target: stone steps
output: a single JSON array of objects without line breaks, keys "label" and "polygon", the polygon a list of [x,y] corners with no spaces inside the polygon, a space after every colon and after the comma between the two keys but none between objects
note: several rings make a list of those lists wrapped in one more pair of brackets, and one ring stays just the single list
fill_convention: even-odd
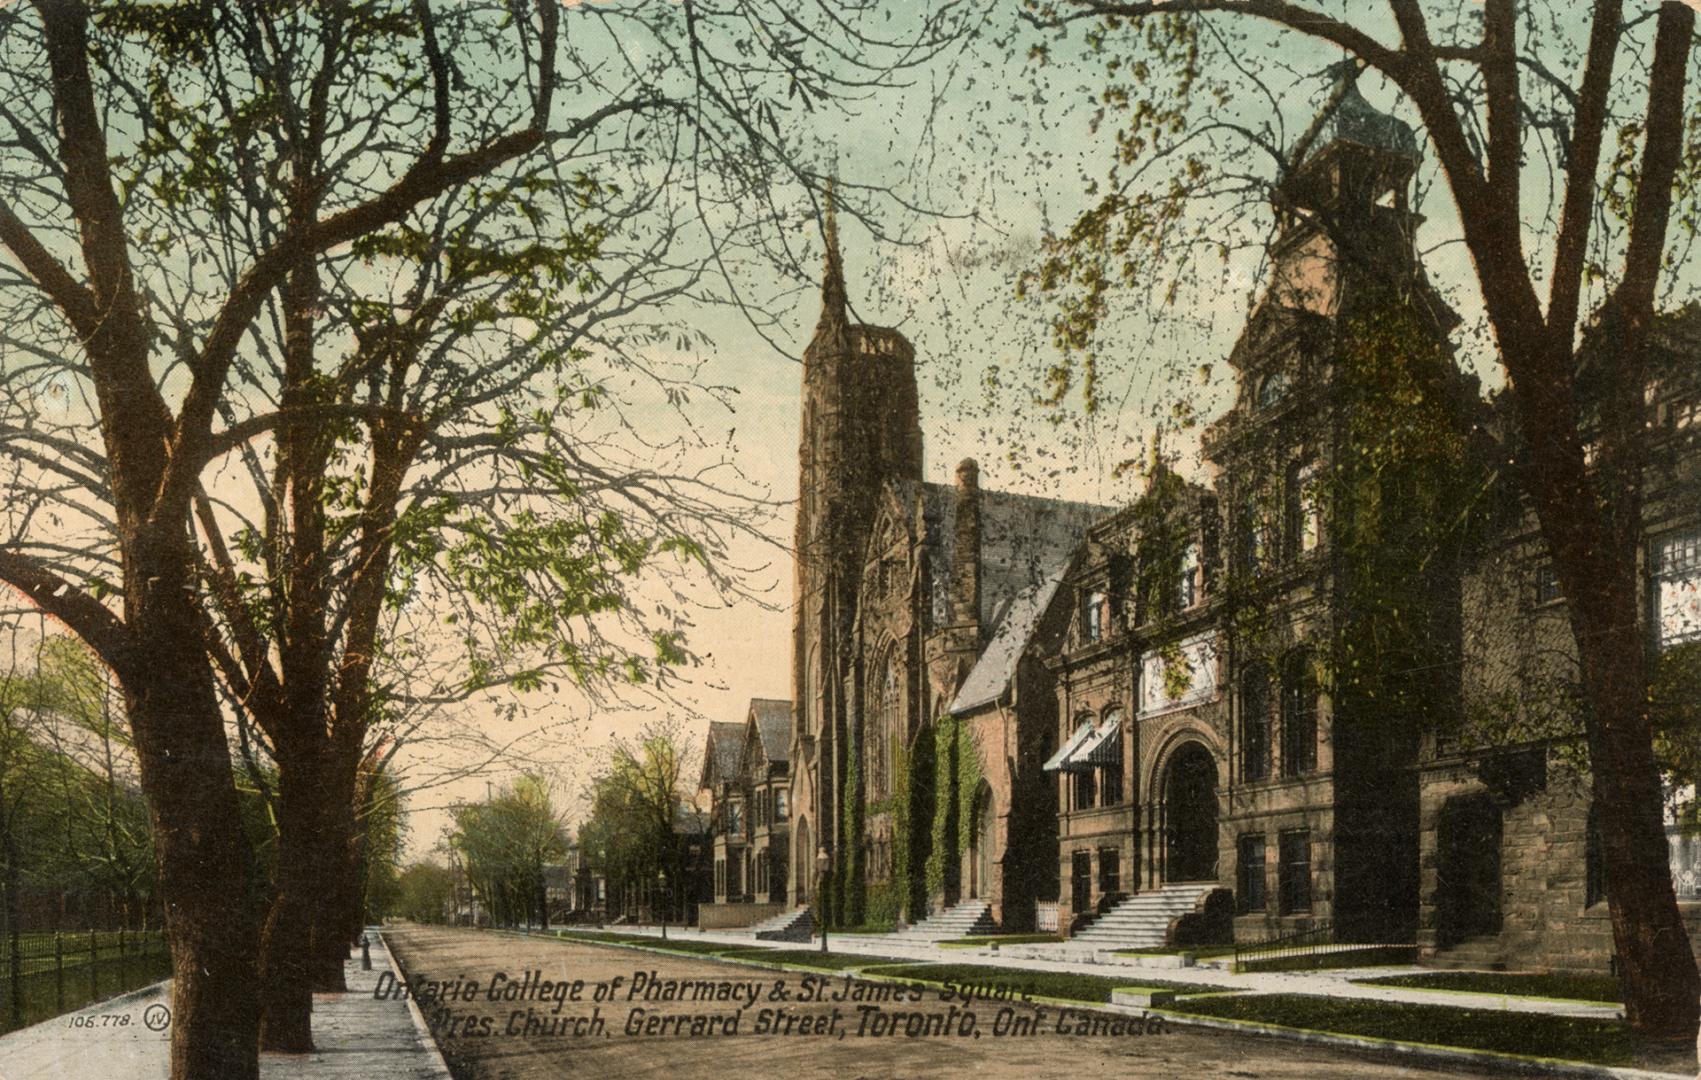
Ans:
[{"label": "stone steps", "polygon": [[1463,970],[1486,970],[1493,971],[1506,970],[1508,966],[1507,948],[1498,936],[1484,936],[1467,939],[1457,944],[1438,951],[1425,965],[1440,968]]},{"label": "stone steps", "polygon": [[901,940],[938,941],[970,936],[978,936],[996,933],[999,927],[992,917],[990,904],[983,901],[973,900],[960,903],[894,933],[893,937]]},{"label": "stone steps", "polygon": [[796,942],[809,942],[814,934],[815,924],[813,909],[808,907],[798,907],[755,924],[748,929],[757,940]]},{"label": "stone steps", "polygon": [[1218,887],[1214,883],[1165,885],[1158,890],[1136,894],[1119,903],[1072,937],[1073,941],[1104,947],[1156,948],[1169,944],[1170,929],[1174,920],[1196,909],[1203,898]]}]

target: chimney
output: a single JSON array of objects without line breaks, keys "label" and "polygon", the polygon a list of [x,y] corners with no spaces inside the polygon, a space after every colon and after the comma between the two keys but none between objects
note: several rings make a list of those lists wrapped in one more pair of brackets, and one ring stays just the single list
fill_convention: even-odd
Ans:
[{"label": "chimney", "polygon": [[955,625],[975,628],[978,643],[980,604],[981,509],[977,462],[969,457],[958,464],[956,471],[956,503],[953,565],[951,569],[952,620]]}]

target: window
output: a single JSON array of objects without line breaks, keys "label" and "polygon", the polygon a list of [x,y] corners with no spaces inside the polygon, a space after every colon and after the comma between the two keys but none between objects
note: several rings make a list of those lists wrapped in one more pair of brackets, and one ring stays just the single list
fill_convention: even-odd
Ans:
[{"label": "window", "polygon": [[1685,642],[1701,640],[1701,530],[1666,535],[1656,541],[1653,562],[1655,577],[1653,588],[1657,645],[1660,650]]},{"label": "window", "polygon": [[1551,563],[1545,562],[1535,566],[1533,583],[1534,602],[1539,605],[1560,600],[1563,596],[1555,568]]},{"label": "window", "polygon": [[1279,837],[1279,887],[1280,913],[1284,915],[1311,910],[1311,866],[1309,830],[1304,830],[1283,831]]},{"label": "window", "polygon": [[1119,848],[1102,848],[1098,853],[1100,873],[1099,878],[1099,893],[1103,895],[1120,892],[1120,873],[1119,869],[1120,853]]},{"label": "window", "polygon": [[1689,430],[1701,428],[1701,397],[1690,397],[1673,401],[1669,407],[1672,427],[1677,430]]},{"label": "window", "polygon": [[1295,462],[1288,470],[1284,494],[1285,504],[1285,535],[1290,557],[1306,554],[1316,549],[1320,543],[1322,527],[1316,463],[1312,462]]},{"label": "window", "polygon": [[1591,907],[1606,899],[1605,874],[1602,840],[1599,827],[1597,808],[1592,803],[1588,812],[1585,851],[1585,907]]},{"label": "window", "polygon": [[1098,642],[1103,636],[1105,631],[1107,599],[1105,592],[1095,589],[1086,593],[1082,609],[1082,637],[1085,642]]},{"label": "window", "polygon": [[742,835],[744,828],[743,804],[738,801],[732,801],[727,804],[727,829],[728,833],[735,836]]},{"label": "window", "polygon": [[864,756],[868,764],[867,790],[871,798],[883,798],[889,790],[888,744],[894,732],[902,730],[903,716],[903,688],[897,661],[896,649],[888,647],[877,669],[874,703],[865,729],[867,744]]},{"label": "window", "polygon": [[1123,800],[1123,764],[1121,722],[1121,712],[1119,708],[1112,708],[1106,712],[1098,730],[1105,733],[1104,739],[1089,753],[1089,762],[1098,770],[1099,805],[1107,807],[1121,804]]},{"label": "window", "polygon": [[1270,709],[1268,673],[1262,665],[1255,664],[1243,674],[1241,688],[1241,770],[1243,782],[1268,779],[1270,766]]},{"label": "window", "polygon": [[1076,772],[1072,774],[1075,787],[1074,809],[1079,810],[1092,809],[1095,805],[1095,776],[1093,770]]},{"label": "window", "polygon": [[1182,553],[1175,600],[1177,611],[1184,611],[1195,607],[1202,599],[1202,572],[1200,547],[1196,542],[1187,544]]},{"label": "window", "polygon": [[1317,720],[1318,690],[1311,654],[1305,650],[1294,650],[1286,659],[1283,669],[1281,731],[1283,775],[1300,776],[1316,770],[1318,725]]},{"label": "window", "polygon": [[1272,536],[1273,529],[1267,512],[1258,496],[1254,495],[1247,498],[1241,509],[1241,557],[1247,574],[1255,574],[1269,565],[1273,549]]},{"label": "window", "polygon": [[726,896],[726,864],[725,860],[717,860],[715,864],[715,885],[716,893],[721,896]]},{"label": "window", "polygon": [[1237,893],[1238,907],[1241,912],[1255,912],[1265,910],[1267,905],[1266,890],[1266,840],[1262,834],[1240,836],[1237,843]]},{"label": "window", "polygon": [[787,789],[782,788],[775,791],[775,822],[787,822],[789,815],[789,799]]},{"label": "window", "polygon": [[1290,380],[1284,372],[1276,371],[1265,375],[1258,387],[1257,400],[1259,407],[1265,408],[1275,405],[1285,398],[1290,388]]},{"label": "window", "polygon": [[759,852],[756,857],[752,888],[757,891],[766,891],[768,879],[767,852]]}]

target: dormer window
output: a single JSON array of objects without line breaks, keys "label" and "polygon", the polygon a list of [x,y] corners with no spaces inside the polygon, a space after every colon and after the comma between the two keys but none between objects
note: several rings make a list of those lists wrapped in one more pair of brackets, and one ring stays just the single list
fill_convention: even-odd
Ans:
[{"label": "dormer window", "polygon": [[1285,372],[1275,371],[1266,374],[1258,385],[1257,394],[1257,403],[1260,408],[1266,408],[1276,405],[1287,396],[1290,388],[1290,381]]}]

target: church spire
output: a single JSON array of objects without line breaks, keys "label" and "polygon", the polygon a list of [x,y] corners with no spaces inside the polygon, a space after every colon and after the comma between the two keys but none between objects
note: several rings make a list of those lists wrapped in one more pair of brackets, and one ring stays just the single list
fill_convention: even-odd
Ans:
[{"label": "church spire", "polygon": [[826,189],[823,227],[825,251],[825,261],[822,286],[822,309],[816,332],[817,340],[830,331],[848,326],[846,289],[838,243],[835,197],[835,180],[829,177]]}]

